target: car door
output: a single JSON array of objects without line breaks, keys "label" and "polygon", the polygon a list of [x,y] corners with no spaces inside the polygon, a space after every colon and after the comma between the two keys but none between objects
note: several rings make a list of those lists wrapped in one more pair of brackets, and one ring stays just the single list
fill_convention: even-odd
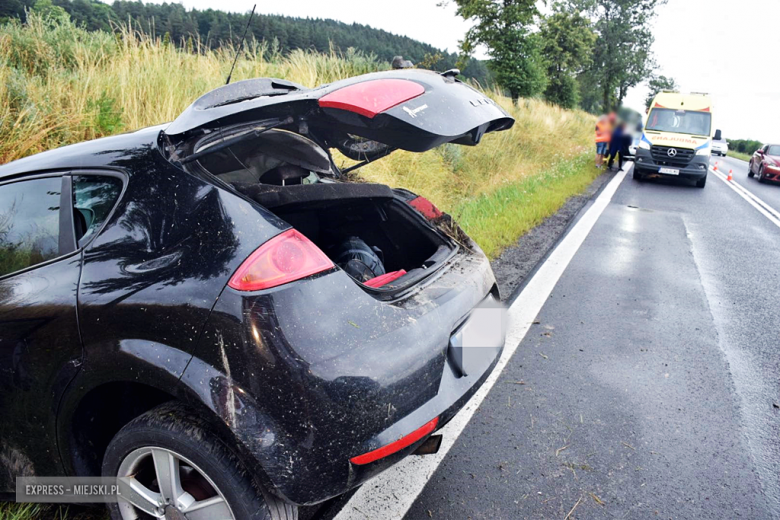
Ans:
[{"label": "car door", "polygon": [[82,351],[77,320],[76,305],[80,266],[73,226],[73,207],[71,201],[71,176],[62,173],[0,181],[0,418],[0,493],[14,490],[15,476],[56,475],[62,471],[55,441],[55,415],[59,396],[79,368]]}]

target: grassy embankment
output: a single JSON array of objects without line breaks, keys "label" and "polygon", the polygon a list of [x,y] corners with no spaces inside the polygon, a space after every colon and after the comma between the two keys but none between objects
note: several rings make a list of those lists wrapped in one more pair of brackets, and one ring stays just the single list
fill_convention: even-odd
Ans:
[{"label": "grassy embankment", "polygon": [[[65,21],[47,22],[32,15],[29,25],[9,24],[0,27],[0,163],[67,144],[170,121],[198,96],[222,84],[230,66],[233,48],[212,52],[198,48],[197,42],[189,53],[124,28],[119,35],[86,32]],[[570,196],[582,190],[598,173],[590,164],[593,117],[583,112],[565,111],[536,100],[520,100],[516,105],[496,91],[487,93],[518,120],[512,130],[488,135],[478,147],[445,146],[423,154],[398,152],[358,171],[363,178],[409,189],[429,198],[442,209],[453,214],[491,257],[555,211]],[[300,51],[284,56],[272,54],[261,44],[251,41],[233,73],[234,80],[265,76],[285,78],[310,86],[385,68],[387,64],[357,53],[323,55]]]},{"label": "grassy embankment", "polygon": [[743,153],[730,150],[727,152],[727,156],[736,158],[744,161],[749,162],[752,157],[752,154]]}]

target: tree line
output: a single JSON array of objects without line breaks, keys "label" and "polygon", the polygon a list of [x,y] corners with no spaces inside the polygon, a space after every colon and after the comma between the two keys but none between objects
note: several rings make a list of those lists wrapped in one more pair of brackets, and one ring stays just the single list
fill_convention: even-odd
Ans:
[{"label": "tree line", "polygon": [[557,0],[551,3],[551,14],[541,15],[536,0],[452,0],[456,6],[458,15],[474,24],[461,43],[462,56],[470,56],[480,45],[487,49],[491,59],[488,63],[498,82],[513,98],[539,96],[567,108],[579,107],[593,113],[601,113],[619,109],[629,89],[645,81],[654,80],[650,88],[660,90],[674,83],[672,79],[655,75],[656,65],[651,52],[653,37],[650,26],[656,8],[667,0]]},{"label": "tree line", "polygon": [[[24,21],[26,12],[37,4],[40,10],[46,4],[63,8],[73,21],[89,30],[113,31],[117,24],[130,22],[144,33],[180,45],[186,45],[194,39],[207,48],[213,49],[227,44],[237,46],[248,20],[249,13],[230,13],[213,9],[201,10],[194,9],[188,10],[178,3],[155,4],[138,1],[118,0],[111,5],[96,0],[3,0],[0,4],[0,21],[4,18],[18,18]],[[416,64],[440,71],[456,67],[460,56],[410,38],[360,24],[348,24],[329,19],[303,18],[255,13],[246,37],[267,42],[270,50],[284,54],[294,49],[305,49],[328,52],[333,48],[342,52],[352,48],[387,62],[400,55]],[[491,74],[484,62],[476,59],[469,59],[462,68],[463,75],[487,86],[492,83]]]},{"label": "tree line", "polygon": [[[556,0],[550,3],[551,13],[544,15],[539,11],[536,0],[444,0],[456,3],[457,14],[473,24],[462,40],[458,53],[450,53],[413,39],[359,24],[347,24],[333,20],[257,14],[252,20],[247,37],[266,41],[271,51],[284,53],[299,48],[327,52],[333,47],[341,51],[353,48],[387,62],[400,55],[420,66],[440,71],[458,67],[464,76],[477,80],[483,87],[496,84],[512,97],[540,97],[566,108],[581,108],[594,114],[619,110],[629,89],[647,80],[652,90],[647,105],[657,91],[675,87],[674,80],[654,74],[657,67],[650,50],[653,40],[650,24],[656,8],[668,0]],[[24,17],[27,9],[45,4],[61,7],[77,23],[90,30],[112,31],[119,23],[131,22],[145,33],[178,44],[190,46],[194,37],[201,46],[213,49],[222,45],[237,45],[248,19],[249,13],[229,13],[217,10],[188,10],[176,3],[146,4],[140,1],[118,0],[109,5],[96,0],[5,0],[0,7],[0,17]],[[484,61],[472,58],[477,49],[486,49],[489,59]]]},{"label": "tree line", "polygon": [[759,148],[763,146],[763,143],[760,141],[749,139],[726,139],[730,150],[742,153],[748,154],[752,154]]}]

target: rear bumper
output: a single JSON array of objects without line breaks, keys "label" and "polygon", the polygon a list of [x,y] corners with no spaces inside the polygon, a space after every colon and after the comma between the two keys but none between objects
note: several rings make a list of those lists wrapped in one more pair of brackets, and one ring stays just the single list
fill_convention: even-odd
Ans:
[{"label": "rear bumper", "polygon": [[[687,165],[683,166],[662,165],[657,163],[652,157],[649,151],[642,148],[638,148],[636,154],[635,163],[634,167],[642,176],[651,177],[655,176],[663,178],[680,178],[694,180],[698,180],[706,177],[709,166],[709,156],[703,155],[695,155]],[[680,171],[678,175],[666,174],[660,173],[660,168],[672,168]]]},{"label": "rear bumper", "polygon": [[422,284],[414,294],[396,302],[381,302],[371,297],[340,270],[257,293],[242,293],[226,288],[215,308],[198,347],[198,363],[221,368],[212,375],[184,374],[185,378],[198,378],[205,390],[200,396],[230,428],[248,465],[255,468],[270,490],[292,503],[313,504],[348,491],[412,453],[428,436],[387,457],[364,465],[353,464],[350,459],[394,442],[437,417],[439,429],[456,414],[483,383],[497,363],[502,347],[493,350],[480,371],[462,377],[447,354],[451,335],[496,286],[488,260],[480,251],[458,254]]},{"label": "rear bumper", "polygon": [[[491,358],[485,369],[476,374],[460,377],[450,362],[445,363],[443,375],[436,396],[402,419],[378,434],[369,438],[358,451],[365,453],[386,445],[412,432],[433,418],[438,417],[437,432],[457,414],[488,378],[500,358],[502,348],[490,353]],[[344,490],[354,487],[385,470],[409,455],[429,437],[426,436],[403,450],[369,464],[357,465],[350,462],[351,477]]]}]

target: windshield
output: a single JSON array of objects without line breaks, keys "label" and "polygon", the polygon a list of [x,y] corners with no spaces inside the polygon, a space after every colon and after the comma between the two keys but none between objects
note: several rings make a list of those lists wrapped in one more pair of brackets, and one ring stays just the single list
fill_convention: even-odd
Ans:
[{"label": "windshield", "polygon": [[780,156],[780,145],[773,145],[768,147],[766,154],[776,156]]},{"label": "windshield", "polygon": [[654,108],[649,115],[646,130],[655,130],[655,131],[709,136],[711,127],[711,114],[707,112],[686,111],[661,108]]}]

